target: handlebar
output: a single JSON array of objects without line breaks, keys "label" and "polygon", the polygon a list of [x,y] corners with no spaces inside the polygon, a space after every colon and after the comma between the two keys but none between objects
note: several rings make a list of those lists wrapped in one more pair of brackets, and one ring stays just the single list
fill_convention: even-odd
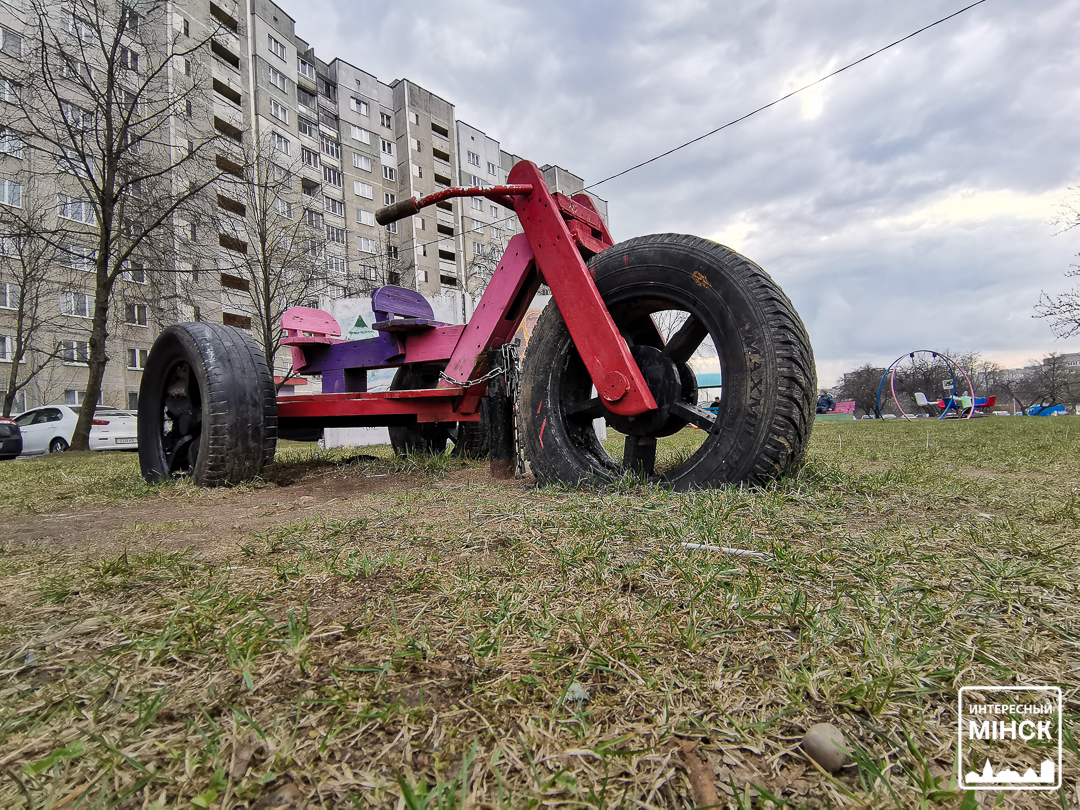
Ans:
[{"label": "handlebar", "polygon": [[379,209],[374,216],[378,224],[387,225],[417,213],[423,208],[450,198],[472,196],[481,196],[500,203],[505,207],[513,208],[512,196],[529,195],[533,190],[532,184],[518,184],[483,187],[450,187],[424,197],[410,198]]}]

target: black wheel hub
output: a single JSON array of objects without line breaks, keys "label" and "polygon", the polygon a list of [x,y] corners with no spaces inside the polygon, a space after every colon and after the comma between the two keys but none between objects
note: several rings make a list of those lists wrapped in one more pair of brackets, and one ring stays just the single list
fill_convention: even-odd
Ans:
[{"label": "black wheel hub", "polygon": [[608,412],[605,417],[609,425],[619,432],[632,436],[657,435],[667,425],[673,404],[681,398],[683,391],[683,385],[677,365],[659,349],[651,346],[638,344],[632,347],[630,351],[642,374],[650,391],[658,405],[658,409],[636,417],[627,417]]}]

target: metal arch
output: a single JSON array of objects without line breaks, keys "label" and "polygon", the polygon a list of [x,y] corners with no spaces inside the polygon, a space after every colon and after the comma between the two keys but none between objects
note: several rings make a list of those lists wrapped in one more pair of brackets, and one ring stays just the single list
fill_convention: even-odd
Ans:
[{"label": "metal arch", "polygon": [[[928,349],[916,349],[901,355],[888,366],[879,383],[877,395],[876,407],[879,419],[881,415],[881,393],[886,377],[890,378],[890,389],[894,403],[902,416],[907,421],[913,421],[911,416],[905,412],[898,400],[895,389],[895,373],[897,365],[905,358],[909,357],[913,359],[916,354],[923,353],[929,353],[934,357],[941,357],[948,363],[953,381],[953,396],[956,391],[956,372],[958,371],[967,384],[973,400],[975,396],[974,387],[965,371],[957,362],[944,353]],[[974,401],[972,407],[964,419],[971,419],[974,413]],[[938,418],[938,422],[945,416],[948,411],[947,408]]]}]

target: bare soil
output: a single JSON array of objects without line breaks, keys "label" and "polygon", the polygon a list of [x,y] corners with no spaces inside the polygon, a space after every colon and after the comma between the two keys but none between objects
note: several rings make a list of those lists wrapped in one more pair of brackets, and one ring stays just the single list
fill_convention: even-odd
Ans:
[{"label": "bare soil", "polygon": [[[272,466],[264,476],[266,484],[255,488],[226,488],[197,491],[192,497],[176,493],[101,506],[82,506],[56,513],[41,515],[16,515],[5,520],[4,535],[19,543],[57,551],[79,548],[95,558],[106,558],[127,551],[137,553],[153,549],[169,552],[188,548],[207,560],[232,556],[242,538],[282,524],[310,517],[365,517],[376,513],[385,496],[431,484],[430,479],[422,474],[365,475],[324,463]],[[442,484],[495,483],[486,469],[466,468],[449,473]],[[506,482],[520,488],[520,483]]]}]

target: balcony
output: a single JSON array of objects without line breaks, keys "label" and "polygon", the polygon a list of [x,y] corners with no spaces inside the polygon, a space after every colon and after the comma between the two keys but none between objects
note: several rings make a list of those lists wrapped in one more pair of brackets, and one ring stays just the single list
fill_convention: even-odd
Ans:
[{"label": "balcony", "polygon": [[[213,113],[216,125],[218,120],[224,122],[228,127],[217,127],[238,140],[244,128],[243,114],[241,109],[222,98],[215,95],[213,99]],[[231,130],[235,130],[235,134]]]}]

